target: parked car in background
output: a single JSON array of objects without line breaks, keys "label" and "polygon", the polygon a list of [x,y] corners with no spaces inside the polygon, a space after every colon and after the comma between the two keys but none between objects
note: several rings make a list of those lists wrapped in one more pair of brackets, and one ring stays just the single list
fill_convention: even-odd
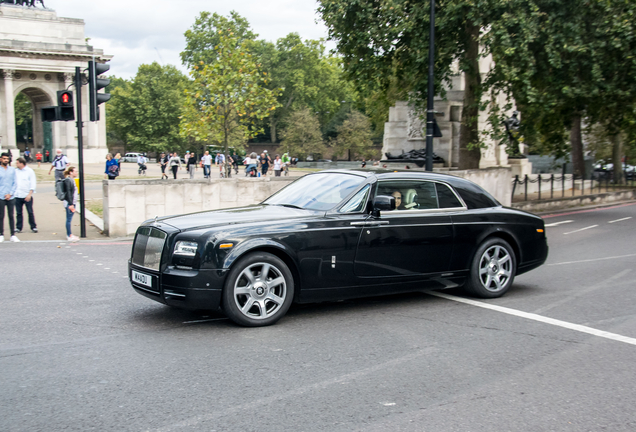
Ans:
[{"label": "parked car in background", "polygon": [[221,309],[233,322],[246,326],[260,326],[272,324],[284,316],[292,302],[305,303],[463,286],[470,295],[485,298],[499,297],[509,291],[515,276],[543,265],[549,252],[542,217],[503,206],[479,186],[467,180],[450,175],[404,171],[329,170],[305,175],[257,205],[158,218],[144,222],[137,230],[128,266],[131,284],[138,293],[158,302],[186,309],[212,310]]},{"label": "parked car in background", "polygon": [[137,157],[143,153],[139,153],[131,152],[130,153],[126,153],[122,158],[123,163],[124,162],[128,162],[137,163]]}]

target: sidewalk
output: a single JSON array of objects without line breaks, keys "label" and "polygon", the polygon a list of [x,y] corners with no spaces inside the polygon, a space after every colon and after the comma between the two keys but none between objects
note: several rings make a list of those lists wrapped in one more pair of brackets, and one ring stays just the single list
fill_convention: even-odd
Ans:
[{"label": "sidewalk", "polygon": [[[40,182],[36,188],[36,192],[33,197],[33,206],[36,224],[39,232],[33,234],[28,223],[28,215],[24,206],[23,210],[23,223],[22,232],[16,235],[22,241],[66,241],[66,213],[62,202],[58,200],[55,194],[53,182]],[[106,240],[110,238],[102,235],[100,230],[87,221],[86,226],[86,239],[79,240]],[[87,182],[85,186],[88,197],[101,197],[101,182]],[[80,217],[79,213],[73,216],[72,229],[73,234],[80,236]],[[9,239],[8,219],[5,214],[4,231],[6,244]]]}]

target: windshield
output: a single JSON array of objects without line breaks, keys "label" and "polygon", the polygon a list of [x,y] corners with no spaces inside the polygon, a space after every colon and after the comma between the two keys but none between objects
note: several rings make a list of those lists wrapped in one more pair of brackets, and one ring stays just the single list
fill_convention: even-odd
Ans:
[{"label": "windshield", "polygon": [[266,200],[265,199],[264,204],[273,205],[282,205],[311,210],[328,210],[334,207],[355,190],[365,181],[364,177],[352,174],[330,173],[318,173],[304,176],[281,190]]}]

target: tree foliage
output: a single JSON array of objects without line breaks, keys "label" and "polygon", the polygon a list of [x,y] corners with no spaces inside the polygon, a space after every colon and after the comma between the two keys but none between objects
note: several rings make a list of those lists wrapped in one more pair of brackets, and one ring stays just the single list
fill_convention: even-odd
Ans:
[{"label": "tree foliage", "polygon": [[245,141],[232,143],[236,148],[245,144],[247,139],[256,135],[260,130],[256,122],[268,116],[277,106],[276,91],[267,89],[267,74],[259,71],[255,58],[248,52],[246,41],[240,42],[240,36],[235,36],[231,30],[218,30],[218,44],[214,48],[214,62],[207,64],[201,60],[190,72],[194,82],[186,91],[187,99],[181,125],[181,136],[193,138],[197,141],[223,143],[226,156],[232,137],[242,137]]},{"label": "tree foliage", "polygon": [[109,130],[132,149],[140,151],[161,151],[166,149],[181,150],[185,143],[179,134],[179,126],[184,100],[183,92],[187,84],[187,78],[173,66],[169,65],[163,66],[155,62],[149,65],[141,65],[135,77],[130,81],[120,81],[112,91],[112,98],[107,105],[108,113],[107,118]]},{"label": "tree foliage", "polygon": [[351,82],[345,81],[340,59],[325,54],[324,42],[316,40],[302,40],[298,34],[292,33],[280,39],[275,44],[262,40],[251,43],[251,49],[258,57],[264,70],[268,72],[271,79],[269,87],[283,89],[278,98],[279,105],[269,118],[270,137],[272,142],[277,142],[277,127],[284,122],[290,112],[306,107],[310,108],[316,113],[323,128],[336,116],[344,104],[352,102],[356,96]]},{"label": "tree foliage", "polygon": [[232,33],[237,47],[247,41],[254,40],[257,35],[252,32],[250,28],[249,22],[235,11],[231,11],[229,18],[216,13],[210,14],[210,12],[202,11],[196,19],[191,29],[187,30],[184,35],[186,40],[186,47],[180,54],[182,62],[188,69],[192,69],[203,62],[203,64],[212,64],[217,60],[218,52],[216,48],[219,44],[221,40],[221,30]]},{"label": "tree foliage", "polygon": [[356,156],[370,158],[374,153],[372,138],[373,131],[368,117],[358,111],[353,111],[348,114],[346,119],[337,129],[337,138],[333,140],[334,156],[347,155],[347,159],[350,160]]},{"label": "tree foliage", "polygon": [[288,124],[281,134],[283,139],[281,145],[285,152],[304,159],[308,154],[319,155],[323,153],[325,148],[318,118],[310,108],[303,108],[290,113]]}]

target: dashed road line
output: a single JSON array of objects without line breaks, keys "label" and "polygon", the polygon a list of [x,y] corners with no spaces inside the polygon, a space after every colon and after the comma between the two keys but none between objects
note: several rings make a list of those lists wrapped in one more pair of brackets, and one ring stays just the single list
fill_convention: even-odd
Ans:
[{"label": "dashed road line", "polygon": [[599,226],[597,225],[594,225],[590,226],[573,231],[564,233],[562,234],[566,235],[583,231],[597,227]]},{"label": "dashed road line", "polygon": [[627,217],[623,218],[607,222],[611,224],[612,223],[628,220],[633,218],[631,217]]},{"label": "dashed road line", "polygon": [[571,220],[565,220],[567,221],[562,221],[549,224],[546,224],[545,227],[552,227],[557,226],[563,224],[571,223],[575,221]]},{"label": "dashed road line", "polygon": [[546,317],[532,313],[525,312],[505,307],[463,298],[439,292],[430,291],[428,294],[449,300],[499,312],[535,321],[560,327],[612,340],[629,344],[636,346],[636,339],[629,337],[581,325]]}]

